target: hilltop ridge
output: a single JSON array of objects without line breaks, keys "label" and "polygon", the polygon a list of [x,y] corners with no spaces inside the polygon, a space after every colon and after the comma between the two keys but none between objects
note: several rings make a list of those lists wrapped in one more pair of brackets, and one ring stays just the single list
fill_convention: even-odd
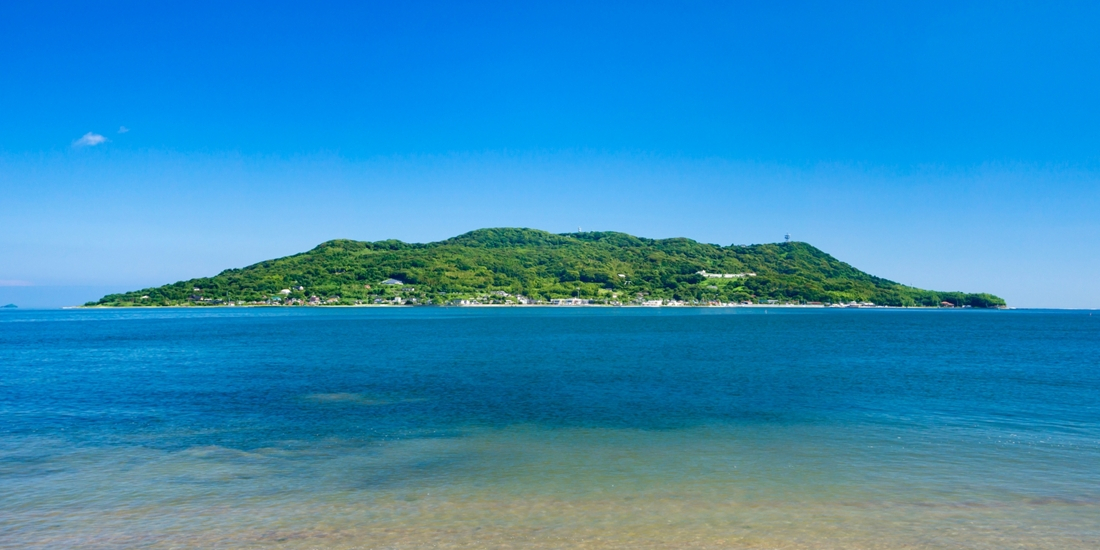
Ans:
[{"label": "hilltop ridge", "polygon": [[434,243],[407,243],[396,240],[370,242],[341,239],[327,241],[306,252],[225,271],[217,275],[103,297],[87,306],[156,306],[254,304],[330,304],[349,305],[383,303],[424,304],[469,303],[543,303],[558,299],[575,299],[593,303],[622,304],[664,301],[691,303],[835,303],[866,302],[896,306],[938,306],[945,302],[955,306],[1000,307],[1005,301],[993,295],[923,290],[867,274],[808,244],[800,242],[724,246],[702,243],[686,238],[649,239],[618,232],[585,232],[557,234],[528,228],[489,228],[476,230]]}]

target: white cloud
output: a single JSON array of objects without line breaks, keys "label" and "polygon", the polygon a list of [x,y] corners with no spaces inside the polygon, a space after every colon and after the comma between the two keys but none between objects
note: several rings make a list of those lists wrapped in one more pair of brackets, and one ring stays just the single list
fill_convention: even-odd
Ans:
[{"label": "white cloud", "polygon": [[108,139],[101,135],[89,132],[72,143],[74,147],[89,147],[98,145],[108,141]]},{"label": "white cloud", "polygon": [[120,134],[126,133],[130,131],[127,127],[123,126],[120,126],[118,132]]}]

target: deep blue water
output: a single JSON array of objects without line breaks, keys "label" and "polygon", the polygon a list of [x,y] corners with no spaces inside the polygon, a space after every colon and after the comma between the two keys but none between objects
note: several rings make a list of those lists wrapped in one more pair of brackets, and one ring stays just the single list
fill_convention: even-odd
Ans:
[{"label": "deep blue water", "polygon": [[[614,547],[680,547],[688,536],[700,547],[1090,547],[1100,542],[1100,315],[1073,311],[908,311],[886,310],[599,308],[299,309],[0,311],[0,495],[0,545],[15,547],[261,547],[399,547],[507,545],[537,547],[576,543]],[[678,517],[682,528],[634,525],[647,517]],[[97,521],[92,510],[110,510],[111,521]],[[264,539],[262,532],[311,533]]]}]

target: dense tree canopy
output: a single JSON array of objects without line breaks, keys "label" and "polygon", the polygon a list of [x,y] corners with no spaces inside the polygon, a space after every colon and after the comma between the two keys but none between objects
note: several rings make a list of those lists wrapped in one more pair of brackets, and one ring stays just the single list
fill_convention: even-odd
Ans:
[{"label": "dense tree canopy", "polygon": [[[108,296],[87,305],[217,305],[227,303],[320,303],[324,304],[391,303],[443,304],[463,299],[504,302],[524,297],[534,301],[573,297],[608,303],[663,299],[696,302],[848,303],[852,301],[901,306],[937,306],[946,301],[956,306],[989,307],[1003,306],[1005,301],[993,295],[920,290],[866,274],[803,242],[724,247],[680,238],[652,240],[615,232],[555,234],[531,229],[499,228],[478,230],[436,243],[414,244],[393,240],[374,242],[332,240],[304,253],[225,271],[213,277],[194,279],[159,287]],[[701,272],[731,275],[727,277],[705,277]],[[400,280],[404,285],[381,284],[388,279]]]}]

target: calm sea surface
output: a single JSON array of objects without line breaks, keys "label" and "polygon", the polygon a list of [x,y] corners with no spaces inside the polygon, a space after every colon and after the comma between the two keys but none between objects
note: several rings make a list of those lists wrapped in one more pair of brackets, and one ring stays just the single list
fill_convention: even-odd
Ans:
[{"label": "calm sea surface", "polygon": [[1042,311],[942,311],[583,308],[363,309],[196,309],[0,312],[0,548],[880,548],[1100,548],[1100,313]]}]

